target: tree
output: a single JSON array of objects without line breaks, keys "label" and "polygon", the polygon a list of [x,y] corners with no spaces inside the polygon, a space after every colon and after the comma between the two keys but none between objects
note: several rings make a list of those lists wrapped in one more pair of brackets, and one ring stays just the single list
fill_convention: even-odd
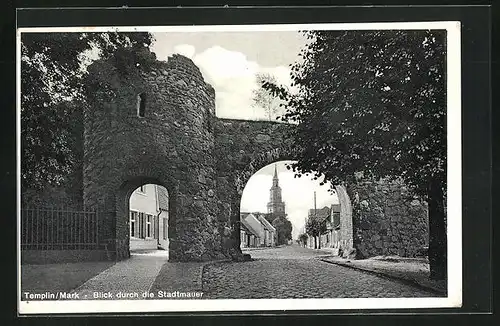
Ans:
[{"label": "tree", "polygon": [[267,115],[269,121],[271,121],[273,116],[277,113],[280,106],[281,100],[273,95],[271,92],[261,87],[263,84],[268,83],[277,84],[277,80],[276,77],[268,73],[257,73],[256,78],[258,88],[253,90],[253,101],[252,106],[255,108],[263,108]]},{"label": "tree", "polygon": [[299,174],[310,172],[318,177],[322,174],[333,184],[355,182],[354,174],[361,171],[365,177],[376,180],[380,178],[394,179],[400,178],[409,185],[414,193],[427,201],[429,205],[429,259],[432,279],[442,279],[446,278],[446,236],[444,202],[446,183],[446,102],[445,71],[445,31],[308,31],[304,33],[311,42],[300,52],[304,60],[291,66],[292,83],[299,91],[292,95],[284,88],[268,82],[262,86],[287,103],[283,120],[298,123],[293,135],[294,145],[298,152],[298,162],[293,165],[294,171]]},{"label": "tree", "polygon": [[263,215],[268,222],[272,224],[275,219],[280,216],[286,216],[286,214],[279,213],[265,213]]},{"label": "tree", "polygon": [[293,227],[291,222],[287,219],[286,214],[280,213],[266,213],[264,215],[265,219],[275,227],[277,234],[277,241],[278,245],[286,244],[290,240],[292,239],[292,229]]},{"label": "tree", "polygon": [[325,233],[327,229],[326,228],[326,220],[323,216],[319,216],[313,215],[308,218],[308,219],[306,223],[306,233],[314,238],[314,249],[321,249],[321,245],[320,241],[318,241],[321,234]]},{"label": "tree", "polygon": [[21,148],[22,152],[21,167],[21,184],[23,188],[39,189],[52,185],[56,186],[62,183],[67,175],[72,171],[76,158],[74,133],[75,123],[82,123],[74,117],[79,116],[85,104],[83,93],[85,86],[82,81],[86,73],[85,67],[90,61],[89,57],[90,53],[99,54],[101,58],[106,58],[119,48],[128,47],[147,47],[154,41],[150,33],[116,33],[21,33]]},{"label": "tree", "polygon": [[274,216],[272,213],[266,213],[262,215],[264,216],[264,217],[269,223],[273,224],[272,223],[275,217]]},{"label": "tree", "polygon": [[275,227],[277,234],[277,244],[280,245],[287,244],[290,239],[291,241],[292,237],[292,225],[290,221],[284,216],[280,215],[272,220],[272,224],[274,228]]},{"label": "tree", "polygon": [[301,233],[303,234],[300,234],[298,239],[301,245],[305,247],[307,243],[308,237],[309,236],[305,233]]}]

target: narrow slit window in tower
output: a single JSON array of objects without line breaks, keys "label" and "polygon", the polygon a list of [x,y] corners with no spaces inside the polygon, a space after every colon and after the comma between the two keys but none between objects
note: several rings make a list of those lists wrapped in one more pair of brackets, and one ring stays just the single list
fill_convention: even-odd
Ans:
[{"label": "narrow slit window in tower", "polygon": [[137,116],[139,117],[143,117],[145,116],[146,102],[146,94],[144,93],[142,93],[138,95],[137,100]]}]

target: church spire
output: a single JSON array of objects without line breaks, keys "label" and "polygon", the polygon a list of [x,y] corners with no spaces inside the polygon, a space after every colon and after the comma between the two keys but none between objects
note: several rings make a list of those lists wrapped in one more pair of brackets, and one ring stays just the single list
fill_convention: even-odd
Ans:
[{"label": "church spire", "polygon": [[277,166],[275,163],[274,168],[273,184],[274,187],[277,187],[278,185],[278,180],[279,182],[277,171]]},{"label": "church spire", "polygon": [[268,209],[268,213],[281,214],[285,214],[285,204],[282,200],[281,187],[280,189],[277,168],[277,164],[275,164],[274,167],[274,171],[273,182],[272,186],[270,190],[270,200],[267,205]]}]

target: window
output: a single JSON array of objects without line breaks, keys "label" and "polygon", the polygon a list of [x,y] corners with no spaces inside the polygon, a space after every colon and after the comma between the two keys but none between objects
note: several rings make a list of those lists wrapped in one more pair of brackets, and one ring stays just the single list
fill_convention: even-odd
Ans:
[{"label": "window", "polygon": [[133,211],[131,211],[130,214],[130,237],[136,237],[137,227],[137,212]]},{"label": "window", "polygon": [[145,116],[146,100],[146,94],[144,93],[142,93],[137,96],[137,116],[139,117],[143,117]]},{"label": "window", "polygon": [[146,216],[146,236],[147,238],[151,238],[152,236],[152,231],[151,233],[152,226],[151,224],[152,216],[148,214]]},{"label": "window", "polygon": [[145,224],[144,213],[140,212],[139,214],[138,212],[138,224],[139,228],[138,237],[140,238],[144,238],[145,236]]}]

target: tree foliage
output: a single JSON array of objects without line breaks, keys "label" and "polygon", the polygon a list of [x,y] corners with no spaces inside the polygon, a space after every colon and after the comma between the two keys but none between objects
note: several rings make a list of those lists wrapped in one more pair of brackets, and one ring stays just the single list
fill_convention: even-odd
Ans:
[{"label": "tree foliage", "polygon": [[314,237],[320,236],[322,234],[326,232],[326,218],[325,220],[322,216],[320,217],[310,216],[307,221],[306,224],[306,233]]},{"label": "tree foliage", "polygon": [[445,30],[420,30],[414,31],[392,30],[388,31],[310,31],[304,32],[310,42],[301,53],[303,60],[291,66],[292,86],[297,87],[299,93],[291,94],[285,89],[272,83],[266,83],[263,87],[286,102],[286,112],[281,118],[285,121],[298,123],[293,135],[294,143],[298,153],[298,162],[292,165],[296,173],[314,173],[318,177],[322,174],[333,184],[353,182],[355,173],[362,172],[365,178],[401,178],[415,193],[428,200],[430,221],[430,247],[431,273],[442,279],[445,266],[446,235],[444,231],[444,210],[442,206],[446,183],[446,89]]},{"label": "tree foliage", "polygon": [[277,84],[278,82],[275,76],[268,73],[257,73],[256,76],[256,80],[258,87],[253,90],[252,106],[255,108],[263,108],[266,114],[269,121],[271,121],[278,112],[280,105],[282,101],[278,98],[274,96],[270,91],[266,89],[261,87],[263,85],[267,83]]},{"label": "tree foliage", "polygon": [[306,229],[306,233],[315,239],[315,249],[319,243],[319,240],[317,243],[316,241],[318,237],[319,237],[327,231],[327,219],[322,215],[311,215],[307,220],[305,228]]},{"label": "tree foliage", "polygon": [[71,171],[75,161],[75,153],[74,124],[82,121],[75,121],[76,117],[81,116],[76,110],[82,110],[85,104],[83,77],[86,73],[85,67],[91,60],[92,54],[105,58],[118,49],[126,47],[147,47],[154,41],[150,33],[112,33],[22,33],[21,44],[21,149],[22,153],[21,166],[21,184],[23,188],[39,189],[51,185],[59,185]]},{"label": "tree foliage", "polygon": [[266,219],[271,222],[271,223],[276,230],[277,234],[277,244],[282,245],[288,243],[288,241],[292,239],[292,225],[290,221],[286,217],[282,215],[276,216],[272,214],[266,214]]},{"label": "tree foliage", "polygon": [[402,177],[422,195],[426,195],[429,179],[443,179],[445,174],[446,153],[445,114],[445,63],[444,32],[428,31],[309,31],[305,33],[311,41],[301,54],[305,61],[292,66],[292,81],[299,89],[299,94],[292,95],[285,89],[268,82],[263,87],[286,100],[287,110],[282,120],[300,122],[294,134],[296,147],[300,149],[300,160],[294,165],[298,171],[322,174],[335,183],[340,182],[360,171],[378,177],[396,176]]},{"label": "tree foliage", "polygon": [[299,235],[298,239],[300,244],[304,246],[306,246],[308,238],[308,235],[305,233],[303,233]]}]

